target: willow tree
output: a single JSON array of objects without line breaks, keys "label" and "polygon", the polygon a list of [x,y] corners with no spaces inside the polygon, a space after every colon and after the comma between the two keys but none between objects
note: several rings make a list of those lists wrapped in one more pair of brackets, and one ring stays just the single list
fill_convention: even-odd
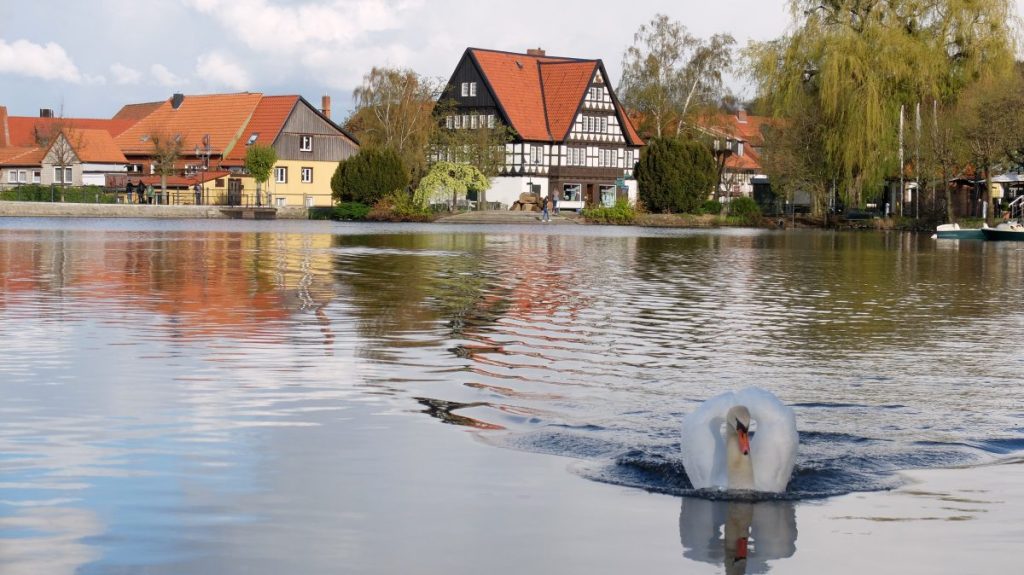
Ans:
[{"label": "willow tree", "polygon": [[794,22],[793,31],[778,40],[752,45],[748,52],[759,91],[777,117],[791,118],[800,114],[809,94],[820,108],[823,127],[820,153],[850,205],[861,206],[864,189],[897,174],[899,116],[901,106],[955,101],[965,87],[986,76],[1005,73],[1012,66],[1014,50],[1011,0],[789,0]]}]

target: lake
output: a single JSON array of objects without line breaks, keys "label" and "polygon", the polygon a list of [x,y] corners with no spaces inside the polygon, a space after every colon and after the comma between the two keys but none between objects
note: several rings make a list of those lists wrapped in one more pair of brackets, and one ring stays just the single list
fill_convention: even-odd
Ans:
[{"label": "lake", "polygon": [[[0,573],[462,573],[765,572],[775,561],[783,572],[810,572],[807,526],[829,521],[852,502],[885,506],[881,492],[909,484],[903,471],[969,467],[964,482],[990,483],[1024,450],[1024,244],[930,239],[925,235],[787,230],[687,230],[584,226],[463,226],[281,222],[34,219],[0,220]],[[679,457],[681,418],[712,395],[752,385],[771,390],[796,411],[800,442],[796,471],[785,496],[750,507],[695,498]],[[732,522],[770,526],[743,564],[724,562],[721,532]],[[993,521],[995,498],[953,513],[938,532],[955,539],[958,523]],[[967,548],[958,555],[1002,568],[1010,556]],[[872,549],[903,549],[878,535]]]}]

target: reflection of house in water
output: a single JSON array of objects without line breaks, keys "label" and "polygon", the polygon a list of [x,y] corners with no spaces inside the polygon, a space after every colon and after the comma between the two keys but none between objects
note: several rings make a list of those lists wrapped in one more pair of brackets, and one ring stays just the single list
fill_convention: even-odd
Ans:
[{"label": "reflection of house in water", "polygon": [[274,323],[290,319],[299,311],[319,311],[335,297],[327,248],[331,242],[329,235],[215,232],[161,233],[75,233],[73,241],[66,239],[63,231],[7,231],[0,245],[0,307],[7,307],[20,294],[34,298],[72,288],[80,301],[135,310],[149,310],[168,320],[177,337],[227,336],[243,339],[251,335],[284,339],[289,333]]}]

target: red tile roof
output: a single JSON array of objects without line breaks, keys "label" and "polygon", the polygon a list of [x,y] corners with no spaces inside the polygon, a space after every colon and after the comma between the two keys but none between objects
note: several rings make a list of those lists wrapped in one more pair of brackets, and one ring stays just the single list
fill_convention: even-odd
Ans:
[{"label": "red tile roof", "polygon": [[171,98],[117,137],[115,141],[126,155],[147,155],[152,153],[152,145],[148,142],[151,134],[167,135],[181,135],[184,153],[192,151],[197,145],[202,145],[204,136],[208,134],[214,155],[229,153],[238,142],[244,128],[248,123],[263,95],[256,93],[236,93],[238,94],[191,95],[185,96],[179,107],[174,109]]},{"label": "red tile roof", "polygon": [[127,163],[126,158],[107,131],[103,130],[96,130],[82,129],[72,131],[69,140],[80,161],[86,163]]},{"label": "red tile roof", "polygon": [[123,106],[113,117],[114,120],[131,120],[138,121],[144,118],[161,106],[165,102],[157,102],[130,104]]},{"label": "red tile roof", "polygon": [[586,61],[582,62],[569,62],[547,63],[539,65],[550,133],[553,140],[560,141],[564,140],[574,120],[587,88],[597,68],[597,61]]},{"label": "red tile roof", "polygon": [[8,122],[10,137],[10,146],[21,147],[38,146],[37,134],[47,135],[62,129],[83,130],[105,130],[112,136],[117,136],[132,126],[136,122],[132,120],[119,120],[68,118],[48,118],[17,116],[8,116]]},{"label": "red tile roof", "polygon": [[248,143],[253,134],[259,134],[254,143],[268,146],[273,144],[299,100],[299,96],[263,96],[242,133],[237,145],[233,147],[225,160],[244,160],[248,147]]},{"label": "red tile roof", "polygon": [[[467,51],[479,67],[490,88],[513,128],[523,140],[536,141],[563,142],[569,130],[594,72],[600,68],[605,75],[601,61],[525,54],[471,48]],[[617,105],[621,122],[625,125],[627,139],[631,145],[643,145],[622,109]]]},{"label": "red tile roof", "polygon": [[31,167],[40,166],[45,155],[46,150],[42,148],[33,146],[34,147],[0,147],[0,166]]}]

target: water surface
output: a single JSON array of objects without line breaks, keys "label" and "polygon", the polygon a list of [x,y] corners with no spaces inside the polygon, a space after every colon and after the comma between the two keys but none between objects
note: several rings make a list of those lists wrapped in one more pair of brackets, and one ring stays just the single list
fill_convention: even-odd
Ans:
[{"label": "water surface", "polygon": [[[917,235],[743,230],[707,231],[588,227],[463,227],[274,222],[0,219],[0,564],[5,572],[339,572],[465,572],[467,563],[486,563],[488,572],[518,572],[553,564],[541,541],[558,541],[558,552],[589,556],[569,571],[606,570],[618,556],[581,536],[595,526],[577,518],[561,526],[549,517],[576,508],[599,511],[603,502],[598,480],[628,490],[692,494],[679,458],[678,421],[701,401],[722,391],[755,385],[771,390],[795,408],[802,444],[787,499],[806,499],[896,486],[896,470],[982,463],[1024,449],[1024,355],[1013,336],[1024,332],[1024,245],[933,240]],[[525,543],[518,551],[496,543],[516,536]],[[538,512],[548,518],[543,527],[530,523]],[[567,464],[581,478],[561,478]]]}]

